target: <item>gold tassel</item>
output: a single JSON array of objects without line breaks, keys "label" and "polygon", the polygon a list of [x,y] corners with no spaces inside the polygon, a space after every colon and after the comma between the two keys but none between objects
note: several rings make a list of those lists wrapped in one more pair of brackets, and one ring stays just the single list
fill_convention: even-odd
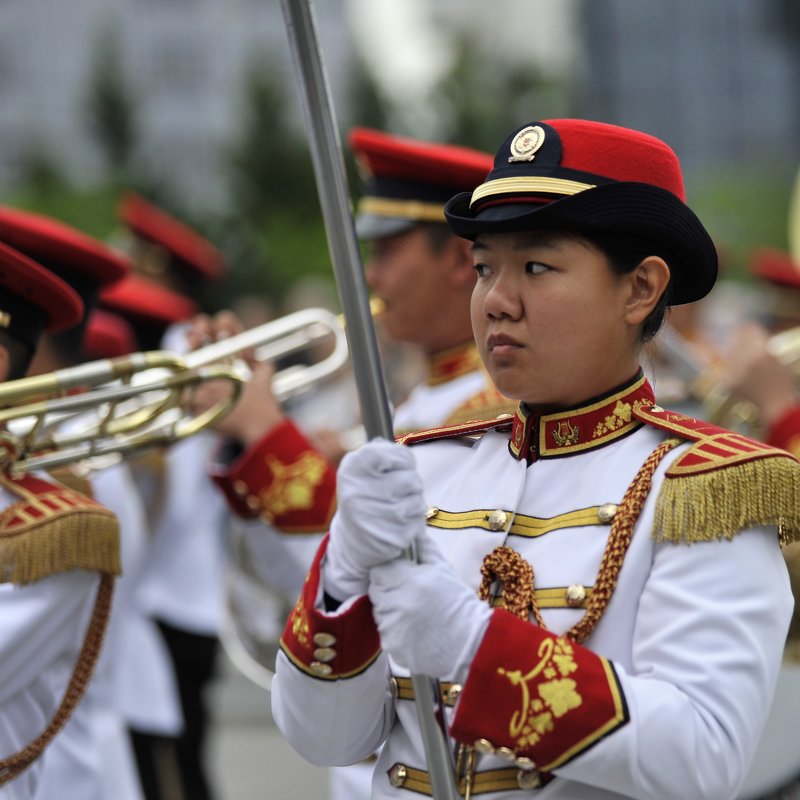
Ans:
[{"label": "gold tassel", "polygon": [[8,582],[19,585],[30,583],[51,575],[75,569],[82,569],[117,575],[121,573],[120,555],[119,524],[113,513],[101,507],[85,509],[43,520],[40,524],[28,526],[21,531],[0,535],[0,582]]},{"label": "gold tassel", "polygon": [[777,526],[781,543],[785,544],[800,539],[800,470],[795,460],[783,456],[758,459],[706,472],[665,478],[657,500],[653,533],[654,540],[662,542],[689,543],[730,539],[745,528],[767,525]]}]

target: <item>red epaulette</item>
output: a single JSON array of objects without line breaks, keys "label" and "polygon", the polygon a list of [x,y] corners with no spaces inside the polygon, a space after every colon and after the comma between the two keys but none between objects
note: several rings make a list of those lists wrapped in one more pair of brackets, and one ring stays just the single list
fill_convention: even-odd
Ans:
[{"label": "red epaulette", "polygon": [[640,406],[631,411],[635,418],[672,436],[692,443],[667,468],[657,501],[652,535],[656,540],[689,543],[730,538],[742,530],[763,526],[776,526],[783,543],[800,539],[800,462],[790,453],[713,424],[655,406]]},{"label": "red epaulette", "polygon": [[655,406],[642,406],[633,408],[632,415],[643,422],[694,444],[672,463],[667,473],[668,477],[709,472],[733,465],[764,458],[787,458],[797,461],[795,457],[785,451],[705,421]]},{"label": "red epaulette", "polygon": [[448,425],[409,433],[395,437],[398,444],[411,445],[443,439],[453,439],[468,436],[473,436],[486,433],[491,430],[500,431],[511,430],[513,419],[512,414],[506,414],[494,420],[475,420],[456,425]]}]

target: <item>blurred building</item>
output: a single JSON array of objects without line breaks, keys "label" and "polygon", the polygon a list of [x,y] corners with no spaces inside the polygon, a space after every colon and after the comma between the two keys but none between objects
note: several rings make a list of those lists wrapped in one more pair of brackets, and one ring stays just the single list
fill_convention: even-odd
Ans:
[{"label": "blurred building", "polygon": [[[52,158],[77,182],[93,182],[104,168],[102,153],[91,133],[88,90],[101,52],[112,49],[136,112],[138,157],[146,160],[151,173],[165,177],[198,205],[214,204],[222,192],[221,177],[226,150],[240,122],[244,75],[258,57],[286,73],[286,81],[292,81],[289,51],[281,7],[276,0],[2,0],[0,12],[0,193],[13,184],[33,158]],[[342,86],[342,73],[348,70],[353,50],[339,0],[316,3],[319,34],[333,88]],[[289,99],[298,98],[293,85],[288,87]]]},{"label": "blurred building", "polygon": [[[350,76],[361,63],[358,50],[395,92],[409,92],[446,70],[453,37],[472,30],[491,53],[550,67],[568,82],[573,113],[641,128],[669,140],[690,172],[694,166],[773,159],[796,165],[800,138],[800,41],[796,0],[502,0],[403,0],[315,0],[318,28],[337,110],[342,118]],[[91,184],[104,170],[103,154],[91,132],[87,107],[90,82],[103,46],[116,56],[136,112],[138,161],[181,191],[187,206],[215,206],[224,200],[223,172],[229,146],[241,126],[244,75],[257,56],[266,56],[283,80],[300,116],[280,0],[4,0],[0,7],[0,195],[8,191],[35,156],[50,156],[73,179]],[[531,116],[553,116],[547,108],[531,108]]]},{"label": "blurred building", "polygon": [[665,139],[677,150],[686,169],[724,164],[779,162],[797,163],[800,158],[800,5],[794,0],[630,0],[583,0],[579,14],[586,57],[582,104],[587,116],[646,130]]}]

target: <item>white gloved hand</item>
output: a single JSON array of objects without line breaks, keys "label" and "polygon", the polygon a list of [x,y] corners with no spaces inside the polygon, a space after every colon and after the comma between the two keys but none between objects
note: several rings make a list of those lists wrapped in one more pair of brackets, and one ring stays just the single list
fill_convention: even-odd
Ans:
[{"label": "white gloved hand", "polygon": [[370,570],[369,594],[383,649],[412,673],[463,681],[488,626],[492,611],[488,603],[480,600],[475,591],[462,582],[427,533],[423,533],[416,542],[418,564],[401,558]]},{"label": "white gloved hand", "polygon": [[414,458],[408,448],[383,439],[374,439],[344,457],[337,472],[337,511],[332,522],[323,573],[323,586],[328,594],[341,601],[354,596],[366,594],[370,569],[374,566],[398,558],[425,528],[425,506],[421,480],[416,470]]}]

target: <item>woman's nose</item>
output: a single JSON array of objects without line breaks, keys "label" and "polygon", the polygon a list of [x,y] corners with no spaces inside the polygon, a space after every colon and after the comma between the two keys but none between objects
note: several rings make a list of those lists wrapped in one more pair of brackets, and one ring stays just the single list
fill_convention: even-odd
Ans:
[{"label": "woman's nose", "polygon": [[513,277],[499,274],[492,281],[487,290],[484,300],[484,310],[488,317],[496,319],[505,318],[515,319],[520,316],[522,305],[517,282]]}]

